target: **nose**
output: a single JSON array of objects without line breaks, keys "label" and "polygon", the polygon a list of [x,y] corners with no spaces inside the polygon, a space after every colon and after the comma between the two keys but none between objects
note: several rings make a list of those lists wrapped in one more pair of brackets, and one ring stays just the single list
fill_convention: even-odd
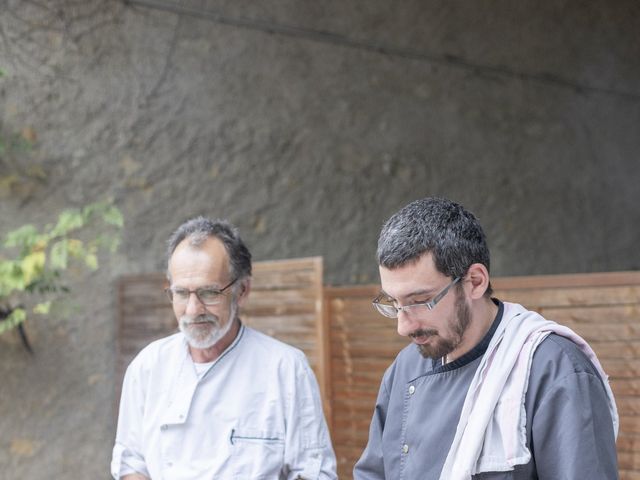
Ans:
[{"label": "nose", "polygon": [[195,293],[196,292],[191,292],[188,300],[185,307],[185,314],[192,316],[202,314],[205,308],[204,306]]},{"label": "nose", "polygon": [[408,336],[420,327],[415,320],[407,310],[401,310],[398,312],[397,323],[397,330],[399,335],[404,336]]}]

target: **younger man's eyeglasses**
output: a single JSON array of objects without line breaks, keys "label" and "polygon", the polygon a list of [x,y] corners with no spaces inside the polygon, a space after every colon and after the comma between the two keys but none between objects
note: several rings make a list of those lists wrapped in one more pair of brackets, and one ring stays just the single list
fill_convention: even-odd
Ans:
[{"label": "younger man's eyeglasses", "polygon": [[433,310],[437,303],[441,301],[448,292],[452,286],[461,280],[461,277],[457,277],[451,282],[431,300],[424,302],[418,302],[404,306],[396,306],[395,301],[382,292],[372,301],[373,306],[383,315],[390,318],[397,318],[401,311],[405,311],[406,314],[417,313],[424,309]]}]

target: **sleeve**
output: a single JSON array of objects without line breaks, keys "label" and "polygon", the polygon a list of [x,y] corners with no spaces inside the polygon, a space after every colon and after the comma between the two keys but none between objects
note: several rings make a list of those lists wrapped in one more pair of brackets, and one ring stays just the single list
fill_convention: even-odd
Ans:
[{"label": "sleeve", "polygon": [[287,479],[292,480],[337,480],[336,467],[336,461],[323,411],[318,385],[314,374],[310,368],[305,357],[301,354],[301,359],[296,361],[295,375],[293,388],[289,389],[290,400],[287,404],[286,420],[287,424],[285,439],[285,464],[287,468]]},{"label": "sleeve", "polygon": [[353,468],[353,476],[354,480],[385,480],[384,460],[382,442],[382,436],[384,429],[388,409],[389,399],[389,395],[387,384],[390,368],[384,376],[380,386],[375,408],[371,422],[369,432],[368,443],[360,458]]},{"label": "sleeve", "polygon": [[531,447],[539,480],[553,480],[561,478],[588,480],[618,480],[618,472],[614,431],[605,391],[600,378],[592,373],[586,372],[575,372],[558,379],[542,394],[533,414],[531,429]]},{"label": "sleeve", "polygon": [[111,475],[116,480],[125,475],[136,473],[142,474],[150,478],[142,451],[142,420],[144,409],[144,394],[138,362],[134,360],[127,370],[124,378],[119,410],[118,423],[116,437],[111,464]]}]

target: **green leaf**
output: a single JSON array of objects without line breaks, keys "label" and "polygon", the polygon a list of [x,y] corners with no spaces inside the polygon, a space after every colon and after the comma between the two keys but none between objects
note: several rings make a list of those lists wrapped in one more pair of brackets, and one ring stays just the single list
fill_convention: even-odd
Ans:
[{"label": "green leaf", "polygon": [[0,260],[0,297],[5,297],[15,290],[24,291],[26,287],[26,284],[22,268],[19,261],[8,261]]},{"label": "green leaf", "polygon": [[50,251],[50,255],[49,264],[52,269],[59,269],[63,270],[67,268],[68,262],[68,241],[64,239],[53,244],[53,245]]},{"label": "green leaf", "polygon": [[120,210],[114,205],[110,205],[103,213],[102,216],[105,223],[121,228],[124,226],[124,221],[123,216]]},{"label": "green leaf", "polygon": [[27,224],[19,228],[8,233],[5,238],[4,247],[29,247],[35,244],[41,238],[35,226]]},{"label": "green leaf", "polygon": [[97,212],[104,210],[106,204],[103,202],[96,202],[85,206],[82,210],[82,214],[84,219],[87,221]]},{"label": "green leaf", "polygon": [[51,233],[54,237],[66,235],[70,232],[78,229],[84,226],[85,221],[82,213],[75,209],[64,210],[59,216],[57,223]]},{"label": "green leaf", "polygon": [[112,237],[114,238],[111,238],[108,244],[108,248],[110,252],[110,253],[114,254],[118,250],[120,243],[120,238],[116,237]]},{"label": "green leaf", "polygon": [[46,315],[48,314],[51,308],[52,301],[47,301],[46,302],[42,302],[37,304],[33,307],[33,312],[37,314]]},{"label": "green leaf", "polygon": [[26,313],[24,309],[20,308],[16,308],[11,312],[7,318],[0,322],[0,334],[1,334],[16,327],[20,324],[26,320]]}]

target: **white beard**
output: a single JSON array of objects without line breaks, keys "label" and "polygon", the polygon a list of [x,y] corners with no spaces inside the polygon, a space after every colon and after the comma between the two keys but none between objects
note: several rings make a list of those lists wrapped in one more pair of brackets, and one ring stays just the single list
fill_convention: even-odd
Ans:
[{"label": "white beard", "polygon": [[[179,321],[179,329],[185,336],[189,345],[194,348],[199,349],[206,349],[212,347],[224,337],[230,330],[236,320],[237,305],[233,300],[230,309],[227,323],[221,329],[218,315],[207,314],[194,317],[189,315],[183,315]],[[194,321],[203,321],[204,319],[208,322],[204,324],[193,324]]]}]

